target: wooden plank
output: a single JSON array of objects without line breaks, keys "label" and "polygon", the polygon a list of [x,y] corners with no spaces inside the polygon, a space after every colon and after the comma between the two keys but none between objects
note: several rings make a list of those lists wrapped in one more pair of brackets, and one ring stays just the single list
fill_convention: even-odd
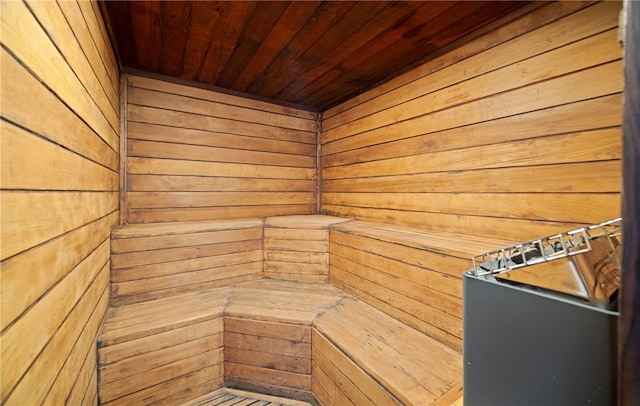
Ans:
[{"label": "wooden plank", "polygon": [[130,222],[137,223],[173,222],[178,221],[193,221],[217,219],[255,218],[257,216],[262,216],[267,217],[272,216],[298,214],[309,214],[314,212],[315,208],[315,204],[307,205],[274,205],[215,207],[200,208],[160,209],[131,209],[127,210],[127,217]]},{"label": "wooden plank", "polygon": [[310,204],[314,202],[313,194],[306,192],[226,192],[222,193],[214,192],[129,192],[127,204],[129,208],[166,208],[164,207],[176,208],[187,207],[192,208],[197,207],[242,206],[258,206],[265,202],[271,205],[276,205],[280,204],[289,205],[299,205]]},{"label": "wooden plank", "polygon": [[183,85],[138,75],[130,75],[127,80],[128,84],[135,87],[160,91],[172,94],[177,94],[208,101],[249,108],[262,111],[296,117],[302,119],[311,120],[315,122],[315,113],[307,110],[294,109],[289,107],[220,92],[213,91],[201,88]]},{"label": "wooden plank", "polygon": [[[272,228],[267,225],[264,230],[264,238],[271,240],[290,240],[294,241],[299,240],[322,241],[328,239],[328,230],[301,229],[289,228]],[[269,222],[269,219],[265,220]]]},{"label": "wooden plank", "polygon": [[129,168],[130,174],[157,174],[199,176],[246,178],[297,179],[310,180],[314,179],[315,173],[315,169],[278,166],[268,166],[233,163],[188,161],[167,159],[141,158],[130,157],[127,159]]},{"label": "wooden plank", "polygon": [[2,207],[2,259],[5,259],[104,216],[117,209],[117,194],[112,192],[11,192],[3,191],[0,196]]},{"label": "wooden plank", "polygon": [[151,264],[181,260],[228,254],[241,251],[252,251],[261,249],[262,244],[260,240],[250,240],[244,241],[208,244],[206,245],[171,248],[159,250],[151,257],[148,252],[144,251],[116,254],[112,254],[112,266],[114,269],[121,268],[126,268],[140,265]]},{"label": "wooden plank", "polygon": [[301,342],[293,340],[286,340],[264,336],[258,336],[250,334],[243,334],[225,331],[225,347],[236,348],[242,350],[258,350],[273,354],[280,354],[295,357],[306,358],[310,358],[311,352],[311,344],[307,342]]},{"label": "wooden plank", "polygon": [[[302,254],[296,251],[289,251],[267,250],[264,255],[265,261],[272,262],[286,262],[298,264],[313,264],[325,266],[329,264],[329,252],[305,252]],[[294,245],[297,242],[293,241]]]},{"label": "wooden plank", "polygon": [[423,333],[433,339],[459,352],[462,345],[462,322],[461,318],[449,315],[391,290],[363,279],[332,265],[331,267],[332,281],[335,285],[395,319]]},{"label": "wooden plank", "polygon": [[[436,111],[501,93],[565,75],[587,68],[619,59],[621,56],[619,48],[610,46],[616,42],[615,24],[612,24],[606,32],[593,36],[554,50],[508,65],[473,78],[463,77],[456,69],[469,70],[473,66],[487,64],[483,61],[465,61],[455,65],[456,73],[443,70],[430,75],[428,84],[422,86],[422,95],[395,107],[377,106],[381,111],[367,117],[366,124],[358,122],[347,124],[339,129],[343,133],[352,134],[388,125],[392,122],[388,119],[393,116],[398,122],[424,114],[424,104],[428,99],[431,111]],[[556,63],[559,59],[568,61],[560,66]],[[615,21],[610,13],[607,18],[611,23]],[[331,131],[327,131],[327,140],[332,138]],[[460,81],[453,87],[451,79]],[[411,87],[413,92],[418,84],[413,83]],[[493,53],[485,57],[490,59],[495,57]],[[526,71],[525,76],[520,72]]]},{"label": "wooden plank", "polygon": [[243,379],[258,384],[272,385],[305,391],[311,391],[311,375],[294,373],[285,371],[279,371],[271,369],[232,363],[226,361],[224,365],[225,371],[225,378],[238,379]]},{"label": "wooden plank", "polygon": [[[117,117],[114,113],[110,121],[104,116],[100,106],[95,103],[88,92],[83,87],[67,63],[62,62],[63,57],[55,47],[24,3],[20,2],[2,3],[2,35],[5,46],[68,104],[75,111],[94,128],[100,137],[115,150],[117,150],[118,138],[113,126],[117,126]],[[23,32],[30,32],[29,36],[22,35]],[[57,60],[61,63],[50,63]]]},{"label": "wooden plank", "polygon": [[[453,213],[461,215],[484,216],[591,224],[600,222],[611,217],[620,208],[620,195],[616,193],[600,193],[596,194],[570,193],[557,194],[545,193],[525,193],[514,195],[479,193],[461,193],[457,194],[435,193],[324,193],[322,202],[328,205],[351,206],[363,208],[373,208],[442,213]],[[517,197],[518,205],[513,202],[513,197]]]},{"label": "wooden plank", "polygon": [[[101,270],[108,261],[108,241],[105,241],[96,249],[47,294],[3,332],[1,337],[3,356],[3,368],[0,372],[1,378],[2,399],[3,403],[7,400],[29,368],[32,362],[38,358],[40,353],[55,334]],[[104,289],[107,283],[105,279],[100,292]],[[98,300],[96,296],[93,303]]]},{"label": "wooden plank", "polygon": [[77,3],[73,2],[60,3],[60,8],[28,0],[27,5],[48,33],[51,39],[64,56],[93,99],[97,102],[100,97],[106,97],[110,105],[101,106],[106,116],[116,118],[116,123],[112,122],[112,126],[117,127],[118,103],[118,91],[108,73],[107,68],[99,57],[89,28],[85,22]]},{"label": "wooden plank", "polygon": [[262,111],[259,109],[226,104],[153,90],[129,87],[130,96],[129,102],[134,105],[139,105],[164,109],[178,111],[231,120],[246,121],[253,123],[308,132],[315,132],[315,121]]},{"label": "wooden plank", "polygon": [[313,180],[284,179],[238,178],[192,176],[152,175],[131,175],[127,177],[130,190],[139,192],[150,191],[172,191],[195,192],[267,192],[276,190],[282,192],[314,192],[316,184]]},{"label": "wooden plank", "polygon": [[500,168],[481,170],[442,172],[435,172],[427,174],[415,174],[395,176],[379,176],[375,178],[363,178],[338,180],[324,180],[323,187],[326,192],[369,192],[373,190],[380,192],[403,192],[410,190],[415,193],[424,192],[436,192],[457,193],[469,191],[469,185],[474,185],[475,193],[561,193],[569,191],[578,193],[619,192],[621,177],[619,160],[597,162],[585,162],[572,164],[544,165],[533,165],[526,167]]},{"label": "wooden plank", "polygon": [[370,95],[361,95],[326,112],[327,121],[326,125],[327,129],[362,116],[365,110],[376,110],[375,104],[398,104],[415,98],[425,93],[424,86],[430,86],[429,79],[435,72],[441,74],[448,70],[449,76],[448,83],[453,83],[527,59],[532,55],[539,55],[563,45],[572,43],[616,26],[619,4],[597,5],[585,8],[588,2],[575,2],[571,4],[550,4],[490,32],[477,40],[462,45],[456,49],[405,74],[374,90],[370,91]]},{"label": "wooden plank", "polygon": [[298,240],[282,240],[268,239],[264,241],[264,246],[265,250],[278,250],[282,251],[305,252],[323,253],[328,251],[328,241]]},{"label": "wooden plank", "polygon": [[260,151],[301,155],[313,155],[315,152],[315,146],[311,144],[273,139],[259,137],[259,133],[252,136],[247,136],[176,127],[172,127],[147,123],[131,122],[128,126],[128,138],[133,139],[164,142],[170,142],[226,148],[243,149],[248,149]]},{"label": "wooden plank", "polygon": [[[276,385],[252,381],[240,378],[236,378],[225,376],[224,383],[227,388],[240,389],[245,391],[264,394],[268,394],[271,396],[282,397],[288,399],[293,399],[310,403],[314,401],[314,396],[310,390],[305,390],[297,389]],[[273,406],[268,403],[263,402],[264,406]]]},{"label": "wooden plank", "polygon": [[[1,143],[2,155],[1,179],[3,188],[18,190],[80,190],[106,191],[118,190],[118,177],[116,172],[90,161],[83,157],[73,153],[2,120],[0,124],[0,130],[3,135]],[[50,170],[55,167],[55,171]]]},{"label": "wooden plank", "polygon": [[226,133],[249,136],[253,136],[258,133],[261,138],[267,138],[277,140],[298,142],[302,143],[313,144],[315,139],[315,132],[309,132],[277,127],[245,121],[240,121],[176,111],[129,104],[128,107],[128,116],[131,121],[169,126],[176,126],[191,129]]},{"label": "wooden plank", "polygon": [[221,334],[224,330],[223,318],[219,317],[201,322],[188,325],[163,332],[115,344],[100,347],[97,352],[100,366],[103,366],[125,360],[132,354],[146,354],[155,351],[163,350],[185,342],[191,341],[214,334]]},{"label": "wooden plank", "polygon": [[[102,393],[100,393],[100,400],[99,404],[104,404],[109,406],[139,404],[145,402],[159,402],[166,399],[169,404],[174,404],[171,399],[176,399],[177,402],[190,400],[192,397],[196,397],[220,388],[223,384],[223,364],[216,364],[199,369],[187,374],[179,375],[158,384],[110,401],[106,403],[102,397]],[[198,389],[195,391],[189,388]]]},{"label": "wooden plank", "polygon": [[348,219],[323,215],[306,215],[302,216],[283,216],[267,218],[265,220],[265,228],[305,229],[327,229],[332,225],[348,221]]},{"label": "wooden plank", "polygon": [[225,347],[225,360],[229,362],[239,364],[290,372],[311,375],[311,362],[309,357],[288,356],[282,354],[265,352],[258,349],[253,350],[243,349],[239,349],[232,347]]},{"label": "wooden plank", "polygon": [[252,334],[258,336],[275,338],[303,343],[311,343],[311,333],[308,327],[291,324],[267,322],[241,318],[225,317],[225,332],[245,334]]},{"label": "wooden plank", "polygon": [[[422,338],[416,331],[386,316],[375,316],[378,312],[356,301],[344,301],[333,310],[330,318],[325,314],[316,322],[316,328],[325,335],[329,334],[336,345],[343,351],[348,351],[360,367],[376,379],[383,379],[386,384],[386,388],[401,400],[403,404],[429,404],[450,389],[452,385],[459,382],[462,377],[459,362],[459,355],[447,347],[426,337]],[[365,332],[375,324],[376,333],[375,337]],[[354,346],[354,342],[367,343],[367,352],[358,352],[363,348],[362,344]],[[345,329],[345,323],[354,323],[349,330]],[[388,363],[389,359],[395,359],[396,363]],[[370,355],[375,353],[375,357],[368,359]],[[395,366],[402,363],[402,369]]]},{"label": "wooden plank", "polygon": [[99,378],[102,387],[111,383],[119,380],[132,378],[134,376],[189,357],[200,355],[206,352],[221,348],[223,345],[222,333],[218,333],[182,343],[156,351],[152,351],[142,354],[130,353],[127,359],[104,366],[99,366]]},{"label": "wooden plank", "polygon": [[[3,95],[2,116],[15,124],[29,129],[33,132],[110,169],[117,170],[118,166],[118,156],[114,149],[102,140],[96,132],[84,122],[61,100],[3,48],[0,55],[2,70],[1,90]],[[46,110],[49,114],[41,114],[42,110]],[[38,104],[32,101],[38,99]]]},{"label": "wooden plank", "polygon": [[98,344],[99,348],[154,335],[186,326],[221,317],[222,311],[229,294],[226,289],[213,289],[205,291],[162,299],[151,302],[134,304],[126,306],[111,308]]},{"label": "wooden plank", "polygon": [[261,250],[255,250],[214,256],[154,264],[138,266],[132,268],[112,269],[111,278],[112,284],[134,280],[141,280],[146,278],[177,274],[201,270],[262,261],[263,254]]},{"label": "wooden plank", "polygon": [[314,361],[313,365],[312,382],[312,390],[314,395],[320,404],[337,404],[349,406],[353,404],[348,397],[346,397],[336,384],[334,384],[324,371],[318,367]]},{"label": "wooden plank", "polygon": [[88,349],[94,347],[95,339],[108,305],[108,262],[100,269],[98,274],[88,287],[76,305],[69,313],[66,319],[60,325],[59,329],[51,338],[42,352],[35,360],[8,398],[2,403],[9,405],[39,404],[45,402],[45,398],[51,398],[52,392],[61,391],[65,393],[71,389],[78,376],[79,363],[83,361],[79,355],[86,353]]},{"label": "wooden plank", "polygon": [[[405,133],[396,131],[394,127],[388,127],[386,132],[367,132],[328,143],[323,145],[324,156],[322,160],[323,167],[327,167],[359,162],[358,159],[376,160],[388,158],[392,156],[407,156],[474,146],[487,145],[524,139],[584,131],[592,129],[620,126],[621,122],[620,108],[622,100],[620,93],[577,102],[469,125],[461,128],[456,127],[432,133]],[[581,120],[573,119],[579,115]]]},{"label": "wooden plank", "polygon": [[175,234],[169,235],[152,235],[140,237],[129,237],[125,238],[122,232],[116,237],[112,239],[112,253],[118,253],[138,251],[145,251],[208,244],[228,242],[253,240],[262,238],[262,228],[254,227],[245,229],[241,228],[229,230],[204,231],[196,230],[192,233],[179,233],[175,229]]},{"label": "wooden plank", "polygon": [[380,383],[376,381],[357,366],[348,356],[343,353],[325,337],[314,329],[313,334],[313,359],[318,368],[322,370],[327,377],[335,382],[335,385],[348,391],[345,395],[358,405],[370,404],[374,405],[391,404],[399,404],[399,401],[392,396]]},{"label": "wooden plank", "polygon": [[247,219],[215,220],[208,221],[192,222],[167,223],[133,224],[122,226],[112,232],[112,239],[115,240],[121,238],[155,237],[214,231],[239,230],[256,227],[261,228],[263,223],[262,219],[251,218]]},{"label": "wooden plank", "polygon": [[[460,261],[444,262],[449,258],[442,258],[440,263],[447,267],[432,267],[429,262],[423,263],[420,253],[413,250],[402,250],[402,247],[396,247],[402,252],[396,258],[392,251],[395,246],[379,244],[367,239],[341,236],[336,238],[336,242],[332,247],[331,254],[368,267],[384,272],[393,277],[412,282],[424,287],[428,287],[439,292],[460,298],[462,297],[461,277],[462,273],[466,268],[456,269]],[[415,251],[417,264],[403,262],[403,256]],[[466,263],[471,266],[470,256]]]},{"label": "wooden plank", "polygon": [[[422,303],[440,311],[448,314],[458,319],[462,319],[462,303],[460,298],[445,294],[439,290],[420,285],[411,280],[398,278],[359,263],[355,263],[346,258],[336,256],[332,263],[332,270],[340,271],[331,275],[333,280],[339,279],[338,273],[348,272],[357,277],[373,283],[377,285],[393,291],[398,294]],[[393,301],[387,302],[399,308],[403,304],[403,300]],[[366,286],[360,286],[356,283],[350,283],[364,291]],[[420,316],[420,312],[409,312],[416,316]]]},{"label": "wooden plank", "polygon": [[[543,236],[549,235],[584,226],[584,224],[574,223],[537,221],[491,217],[461,216],[452,214],[417,212],[404,212],[395,210],[379,209],[372,210],[366,209],[361,210],[334,206],[325,207],[326,212],[335,215],[342,215],[353,218],[358,217],[364,220],[378,222],[393,222],[397,224],[446,232],[457,235],[487,236],[487,230],[492,230],[493,234],[498,240],[507,241],[525,241]],[[482,253],[477,253],[469,250],[468,258]]]},{"label": "wooden plank", "polygon": [[222,348],[217,348],[161,366],[148,371],[142,372],[129,377],[101,385],[100,390],[100,402],[106,403],[130,394],[136,393],[143,389],[157,385],[173,379],[177,376],[185,375],[202,369],[219,365],[223,358]]},{"label": "wooden plank", "polygon": [[[108,238],[108,232],[115,226],[117,219],[117,214],[113,213],[94,222],[90,223],[51,241],[2,262],[0,272],[3,284],[0,284],[2,317],[0,321],[0,329],[3,330],[14,321],[49,289],[66,276],[99,245]],[[46,269],[47,272],[24,271],[35,265],[40,269]]]},{"label": "wooden plank", "polygon": [[244,163],[258,165],[264,165],[309,168],[314,166],[314,157],[310,156],[276,153],[270,153],[259,151],[237,150],[231,150],[223,148],[177,144],[163,143],[151,141],[145,141],[129,140],[128,145],[128,152],[130,157],[139,157],[173,159],[207,161],[233,163]]},{"label": "wooden plank", "polygon": [[[323,175],[326,179],[367,177],[435,172],[488,169],[494,168],[584,162],[604,160],[620,159],[621,150],[618,128],[604,130],[599,130],[498,144],[474,147],[385,160],[361,163],[324,169]],[[575,148],[581,144],[584,148]]]},{"label": "wooden plank", "polygon": [[239,278],[244,279],[247,275],[252,275],[257,278],[261,277],[263,270],[262,260],[235,265],[231,265],[183,273],[179,273],[157,277],[151,277],[141,280],[135,280],[111,284],[111,294],[114,299],[123,296],[139,295],[143,293],[148,293],[155,292],[155,296],[160,297],[191,291],[198,291],[211,288],[229,285]]}]

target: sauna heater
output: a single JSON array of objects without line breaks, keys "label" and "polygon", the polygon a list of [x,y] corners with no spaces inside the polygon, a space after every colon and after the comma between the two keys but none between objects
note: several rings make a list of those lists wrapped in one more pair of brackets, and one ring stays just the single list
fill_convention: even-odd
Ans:
[{"label": "sauna heater", "polygon": [[616,400],[617,295],[619,290],[622,233],[620,218],[603,223],[498,249],[473,258],[475,267],[463,274],[464,340],[464,402],[466,406],[587,405],[614,405]]}]

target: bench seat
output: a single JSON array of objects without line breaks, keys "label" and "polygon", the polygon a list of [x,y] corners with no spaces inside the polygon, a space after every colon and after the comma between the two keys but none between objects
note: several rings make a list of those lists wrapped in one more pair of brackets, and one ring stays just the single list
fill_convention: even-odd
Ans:
[{"label": "bench seat", "polygon": [[147,404],[163,402],[177,404],[189,399],[183,388],[190,388],[192,393],[204,394],[219,388],[223,383],[223,333],[224,329],[223,312],[229,296],[229,289],[221,288],[116,307],[112,307],[109,311],[98,341],[99,403],[107,405]]},{"label": "bench seat", "polygon": [[461,396],[462,370],[461,354],[355,298],[347,298],[316,319],[313,340],[314,362],[314,391],[323,404],[332,405],[415,405],[449,405]]},{"label": "bench seat", "polygon": [[330,230],[330,280],[333,285],[383,311],[391,316],[460,352],[462,348],[462,272],[472,267],[471,257],[510,243],[502,240],[463,235],[364,221],[350,221],[333,226]]},{"label": "bench seat", "polygon": [[113,234],[111,308],[99,339],[99,397],[101,404],[160,403],[180,404],[225,386],[328,405],[409,405],[450,404],[461,396],[462,300],[461,272],[471,267],[471,257],[511,242],[326,216],[318,215],[198,222],[126,225]]}]

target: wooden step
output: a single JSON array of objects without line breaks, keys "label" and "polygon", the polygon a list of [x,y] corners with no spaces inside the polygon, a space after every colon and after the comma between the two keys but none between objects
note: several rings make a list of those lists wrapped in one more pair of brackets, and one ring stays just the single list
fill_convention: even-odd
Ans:
[{"label": "wooden step", "polygon": [[115,306],[124,304],[140,302],[244,282],[261,278],[263,273],[263,219],[240,219],[238,220],[199,221],[172,223],[140,224],[125,225],[113,232],[111,243],[111,304]]},{"label": "wooden step", "polygon": [[313,401],[311,384],[312,324],[318,315],[334,306],[345,297],[344,293],[325,283],[304,283],[291,281],[261,280],[229,288],[231,292],[225,311],[225,366],[225,386],[306,401]]},{"label": "wooden step", "polygon": [[329,282],[329,228],[334,225],[349,221],[349,219],[320,215],[301,215],[297,216],[286,216],[265,218],[264,238],[265,276],[271,278],[303,281],[310,282]]},{"label": "wooden step", "polygon": [[345,299],[319,317],[314,324],[316,334],[313,338],[314,390],[327,396],[323,404],[342,404],[349,401],[355,405],[369,405],[395,404],[420,406],[425,405],[449,405],[461,396],[462,372],[462,359],[461,354],[372,307],[356,299]]},{"label": "wooden step", "polygon": [[220,387],[223,381],[223,335],[224,327],[223,316],[224,306],[229,296],[229,291],[223,288],[118,307],[110,308],[98,342],[99,404],[147,404],[160,401],[173,403],[193,397],[193,393],[207,393]]},{"label": "wooden step", "polygon": [[330,273],[331,283],[397,319],[458,351],[462,350],[462,272],[472,267],[471,257],[510,243],[499,239],[462,235],[387,224],[358,221],[351,221],[332,226],[330,233]]}]

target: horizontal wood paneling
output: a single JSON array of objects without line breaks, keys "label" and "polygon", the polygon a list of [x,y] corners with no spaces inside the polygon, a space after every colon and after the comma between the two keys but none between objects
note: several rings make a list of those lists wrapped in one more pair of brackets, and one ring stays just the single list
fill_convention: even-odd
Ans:
[{"label": "horizontal wood paneling", "polygon": [[475,40],[369,92],[323,113],[322,129],[322,213],[475,235],[490,234],[502,239],[519,241],[617,217],[620,212],[621,105],[622,77],[621,49],[616,37],[620,2],[548,4],[507,25],[488,32]]},{"label": "horizontal wood paneling", "polygon": [[97,404],[95,340],[108,308],[110,259],[109,236],[118,221],[119,72],[101,16],[95,4],[87,2],[15,2],[1,3],[2,48],[0,58],[2,67],[1,86],[2,97],[0,129],[2,133],[1,158],[2,249],[0,269],[2,282],[0,335],[2,356],[0,403],[8,405],[41,404]]},{"label": "horizontal wood paneling", "polygon": [[144,301],[248,281],[262,277],[263,273],[263,240],[262,220],[229,220],[187,223],[135,224],[123,226],[113,233],[111,244],[112,251],[111,264],[111,302],[114,306]]},{"label": "horizontal wood paneling", "polygon": [[329,278],[329,230],[331,226],[348,220],[326,216],[284,216],[266,219],[264,233],[264,254],[265,276],[269,278],[305,281],[328,282]]},{"label": "horizontal wood paneling", "polygon": [[128,76],[127,97],[127,174],[125,203],[127,211],[127,223],[137,223],[255,217],[292,214],[309,214],[315,212],[316,198],[316,146],[315,116],[310,113],[228,95],[137,76]]}]

